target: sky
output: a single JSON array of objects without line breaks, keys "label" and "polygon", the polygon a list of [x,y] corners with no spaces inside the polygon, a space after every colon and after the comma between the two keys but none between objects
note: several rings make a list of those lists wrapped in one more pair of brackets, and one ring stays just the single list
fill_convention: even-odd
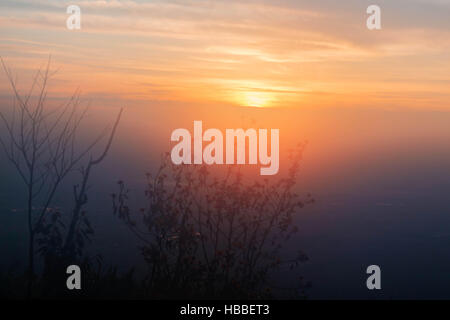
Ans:
[{"label": "sky", "polygon": [[[85,96],[92,97],[99,101],[121,101],[144,106],[150,102],[170,102],[188,105],[221,105],[267,107],[339,106],[374,107],[387,109],[410,108],[441,110],[449,108],[450,89],[450,0],[339,1],[323,0],[314,1],[286,0],[239,1],[233,0],[144,1],[124,0],[98,1],[0,0],[0,55],[18,75],[24,87],[28,85],[32,72],[45,63],[51,53],[52,65],[57,71],[51,90],[53,96],[67,96],[79,86]],[[381,30],[368,30],[366,26],[367,6],[375,3],[381,7]],[[66,29],[66,8],[73,3],[81,8],[81,30]],[[5,96],[9,91],[4,80],[0,83],[0,95]]]}]

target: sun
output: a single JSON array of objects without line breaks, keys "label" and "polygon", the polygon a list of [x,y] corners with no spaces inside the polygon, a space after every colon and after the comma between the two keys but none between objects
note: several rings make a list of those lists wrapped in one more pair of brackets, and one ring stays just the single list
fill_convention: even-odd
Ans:
[{"label": "sun", "polygon": [[270,102],[274,99],[269,94],[265,92],[260,92],[251,91],[247,92],[243,92],[241,97],[239,99],[242,105],[250,107],[258,107],[260,108],[269,106]]}]

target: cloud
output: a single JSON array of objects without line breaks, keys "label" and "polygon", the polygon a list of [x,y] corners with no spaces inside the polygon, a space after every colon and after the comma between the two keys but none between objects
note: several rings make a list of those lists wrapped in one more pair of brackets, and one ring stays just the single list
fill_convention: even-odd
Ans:
[{"label": "cloud", "polygon": [[[421,85],[427,86],[448,63],[444,62],[450,51],[450,5],[443,1],[424,1],[416,0],[378,1],[382,9],[382,30],[374,32],[367,30],[365,23],[366,16],[365,9],[372,1],[358,0],[341,1],[321,0],[316,1],[286,0],[239,1],[235,0],[140,1],[120,0],[103,1],[97,0],[75,2],[82,9],[82,30],[71,32],[64,27],[67,16],[65,9],[73,1],[5,0],[0,5],[0,22],[2,29],[0,36],[0,53],[21,63],[24,68],[31,68],[35,61],[51,52],[64,68],[73,75],[70,81],[74,83],[82,81],[87,87],[106,86],[130,96],[130,92],[137,96],[147,95],[151,98],[172,95],[206,97],[211,90],[225,97],[230,91],[243,89],[290,96],[307,92],[348,92],[350,87],[360,92],[380,89],[383,80],[397,79],[392,73],[405,73],[418,64],[426,64],[437,56],[443,61],[440,67],[429,64],[429,68],[420,71]],[[147,88],[145,83],[158,83],[158,89]],[[133,87],[124,78],[138,84]],[[449,76],[441,76],[441,80],[446,80]]]}]

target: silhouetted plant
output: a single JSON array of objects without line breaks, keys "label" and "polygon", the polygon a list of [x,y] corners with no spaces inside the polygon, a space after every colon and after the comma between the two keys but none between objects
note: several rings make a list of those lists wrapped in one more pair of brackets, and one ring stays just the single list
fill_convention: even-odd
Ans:
[{"label": "silhouetted plant", "polygon": [[12,163],[26,188],[26,203],[28,239],[27,296],[31,297],[33,283],[36,277],[35,272],[35,239],[39,237],[40,253],[50,256],[56,253],[60,249],[51,245],[64,243],[63,252],[68,255],[74,253],[75,229],[79,221],[80,211],[86,200],[85,187],[91,167],[103,159],[109,147],[120,116],[120,113],[104,153],[96,160],[91,159],[88,163],[86,171],[82,172],[83,176],[82,187],[78,192],[75,188],[75,207],[67,233],[67,237],[62,238],[58,212],[54,212],[51,216],[54,197],[68,174],[76,168],[102,138],[101,134],[84,148],[77,148],[76,139],[79,128],[87,109],[79,111],[80,95],[78,90],[66,102],[54,110],[50,110],[47,106],[47,89],[49,80],[51,76],[49,57],[46,67],[37,71],[33,79],[31,87],[25,95],[20,93],[11,71],[1,58],[2,65],[13,93],[12,115],[8,117],[1,111],[0,116],[6,130],[6,134],[0,137],[0,143],[8,160]]},{"label": "silhouetted plant", "polygon": [[[291,157],[292,162],[287,176],[276,180],[259,178],[254,182],[245,182],[244,177],[235,166],[230,166],[226,174],[212,174],[208,166],[195,166],[173,165],[168,154],[163,158],[161,166],[155,176],[147,173],[147,186],[145,190],[147,205],[139,210],[132,210],[129,205],[128,191],[123,181],[118,182],[119,192],[112,195],[114,212],[142,242],[140,249],[150,269],[144,283],[149,298],[270,298],[273,286],[268,283],[270,273],[286,262],[294,267],[308,258],[302,253],[287,262],[283,260],[280,253],[283,244],[298,230],[293,221],[294,215],[305,205],[314,201],[309,194],[302,198],[294,192],[302,150],[301,146]],[[299,283],[296,289],[302,289],[303,284]]]},{"label": "silhouetted plant", "polygon": [[49,213],[45,215],[43,220],[36,232],[38,236],[37,242],[38,246],[38,251],[44,260],[44,268],[42,276],[42,286],[46,292],[43,294],[47,295],[56,294],[61,295],[65,288],[61,285],[66,277],[65,270],[67,266],[72,264],[83,265],[88,270],[90,270],[91,259],[87,256],[83,256],[86,243],[91,241],[94,231],[89,221],[86,211],[82,210],[88,201],[87,190],[91,170],[105,159],[110,148],[118,125],[122,114],[122,110],[120,110],[110,134],[107,144],[101,154],[95,158],[91,156],[86,166],[81,168],[82,181],[80,185],[73,186],[74,206],[67,228],[62,221],[60,212],[52,209],[48,209]]}]

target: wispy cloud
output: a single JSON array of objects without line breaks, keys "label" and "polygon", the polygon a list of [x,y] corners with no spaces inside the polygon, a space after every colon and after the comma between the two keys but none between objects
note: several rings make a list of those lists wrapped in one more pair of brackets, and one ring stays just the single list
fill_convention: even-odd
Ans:
[{"label": "wispy cloud", "polygon": [[[445,90],[443,85],[450,77],[443,70],[449,67],[450,43],[450,4],[446,1],[381,1],[383,30],[370,32],[365,26],[365,9],[371,2],[354,0],[342,2],[327,0],[314,1],[270,0],[241,2],[236,0],[144,1],[119,0],[103,1],[76,1],[82,11],[82,31],[69,31],[65,28],[66,8],[72,1],[17,0],[1,2],[0,23],[0,53],[25,69],[31,69],[41,57],[51,52],[70,77],[65,80],[74,85],[82,82],[87,91],[113,91],[129,98],[134,95],[151,99],[213,99],[213,95],[231,103],[238,103],[240,91],[271,93],[271,100],[294,104],[306,93],[325,92],[351,97],[381,90],[405,92],[405,76],[415,69],[410,89],[425,91]],[[147,83],[158,84],[158,89],[148,88]],[[428,67],[415,68],[422,63]],[[391,84],[387,89],[383,84],[387,82]]]}]

